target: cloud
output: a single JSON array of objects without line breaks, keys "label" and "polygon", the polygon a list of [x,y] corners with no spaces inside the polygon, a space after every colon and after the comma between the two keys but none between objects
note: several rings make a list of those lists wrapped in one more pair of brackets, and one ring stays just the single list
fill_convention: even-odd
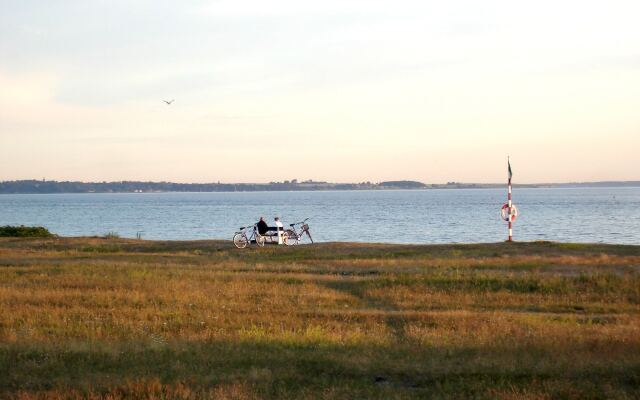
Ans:
[{"label": "cloud", "polygon": [[390,7],[390,3],[386,1],[374,0],[368,0],[365,6],[361,3],[336,0],[327,0],[320,2],[305,2],[293,0],[255,1],[216,0],[202,6],[198,11],[210,16],[225,18],[233,18],[252,19],[262,17],[293,17],[300,18],[311,17],[315,18],[324,17],[333,17],[343,15],[358,15],[362,16],[383,15],[392,15],[405,10],[407,6],[415,8],[420,6],[422,2],[414,1],[402,1],[394,3],[395,7]]}]

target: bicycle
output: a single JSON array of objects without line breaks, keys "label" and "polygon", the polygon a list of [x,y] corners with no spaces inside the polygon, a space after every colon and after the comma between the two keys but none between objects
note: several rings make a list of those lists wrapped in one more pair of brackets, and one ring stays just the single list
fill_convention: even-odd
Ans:
[{"label": "bicycle", "polygon": [[[233,238],[233,242],[235,246],[239,249],[245,248],[251,243],[256,243],[259,247],[263,247],[265,244],[265,237],[259,234],[256,223],[252,227],[248,226],[239,228],[240,230],[234,234]],[[249,234],[247,233],[251,227],[251,233]]]},{"label": "bicycle", "polygon": [[[290,228],[284,231],[284,243],[289,246],[295,245],[299,244],[302,239],[304,234],[306,234],[311,242],[314,243],[311,235],[309,229],[309,225],[305,222],[310,219],[308,217],[302,221],[291,224],[289,224]],[[296,226],[300,226],[300,232],[296,231]]]}]

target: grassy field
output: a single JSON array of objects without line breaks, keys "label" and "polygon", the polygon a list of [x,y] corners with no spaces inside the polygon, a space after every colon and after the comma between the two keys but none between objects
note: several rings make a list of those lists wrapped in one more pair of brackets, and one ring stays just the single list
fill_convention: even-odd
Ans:
[{"label": "grassy field", "polygon": [[640,246],[623,246],[534,243],[410,246],[362,244],[323,244],[293,248],[276,247],[236,250],[228,241],[163,242],[89,238],[1,239],[0,244],[0,399],[96,398],[192,399],[315,398],[505,398],[528,399],[565,398],[640,399]]}]

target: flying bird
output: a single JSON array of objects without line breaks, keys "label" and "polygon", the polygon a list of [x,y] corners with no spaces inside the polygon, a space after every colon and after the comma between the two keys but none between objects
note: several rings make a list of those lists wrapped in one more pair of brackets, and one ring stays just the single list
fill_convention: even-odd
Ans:
[{"label": "flying bird", "polygon": [[171,105],[174,101],[174,99],[173,99],[169,101],[165,100],[163,100],[167,105]]}]

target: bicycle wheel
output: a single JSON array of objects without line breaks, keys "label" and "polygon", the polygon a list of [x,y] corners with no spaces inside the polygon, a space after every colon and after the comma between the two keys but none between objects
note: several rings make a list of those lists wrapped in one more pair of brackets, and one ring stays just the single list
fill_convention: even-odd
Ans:
[{"label": "bicycle wheel", "polygon": [[240,233],[236,233],[233,238],[233,242],[236,247],[240,249],[244,248],[248,245],[248,241],[246,236],[244,234]]},{"label": "bicycle wheel", "polygon": [[298,242],[298,237],[294,230],[288,229],[283,233],[284,239],[284,243],[288,246],[290,246],[297,245],[299,241]]}]

